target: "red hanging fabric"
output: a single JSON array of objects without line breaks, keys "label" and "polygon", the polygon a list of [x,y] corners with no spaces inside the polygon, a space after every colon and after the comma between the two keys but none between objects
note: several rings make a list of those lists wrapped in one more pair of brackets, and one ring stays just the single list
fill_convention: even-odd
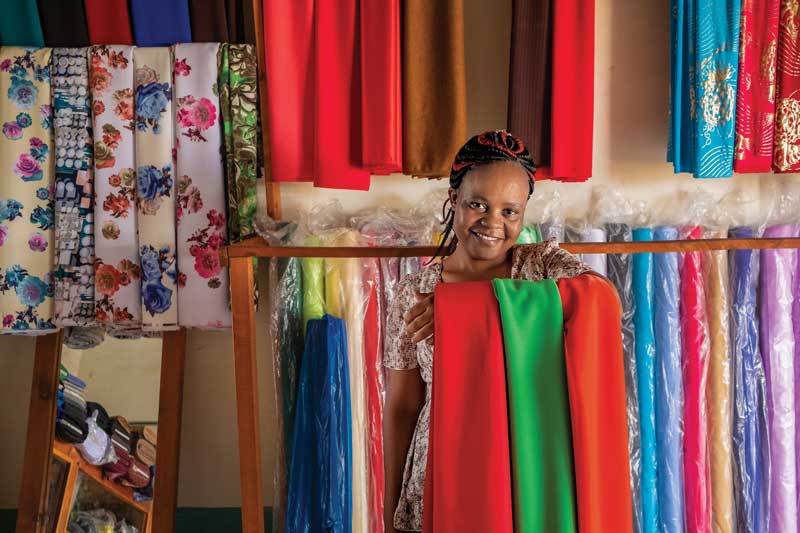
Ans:
[{"label": "red hanging fabric", "polygon": [[734,170],[739,173],[765,173],[771,171],[775,122],[774,121],[776,88],[776,53],[780,4],[780,0],[764,0],[760,2],[742,2],[739,70],[736,109],[736,140]]},{"label": "red hanging fabric", "polygon": [[632,506],[628,460],[628,439],[621,327],[621,309],[615,289],[602,278],[592,275],[583,275],[573,278],[560,279],[557,283],[563,306],[564,326],[564,343],[569,394],[578,515],[578,529],[581,533],[632,532]]},{"label": "red hanging fabric", "polygon": [[361,0],[360,13],[360,46],[362,71],[369,74],[361,77],[362,115],[362,156],[364,168],[375,174],[388,174],[402,171],[402,113],[400,0]]},{"label": "red hanging fabric", "polygon": [[568,182],[588,180],[592,174],[593,140],[594,68],[594,36],[595,0],[560,0],[553,3],[553,42],[552,85],[551,168],[537,172],[537,179],[551,179]]},{"label": "red hanging fabric", "polygon": [[[513,532],[509,437],[503,340],[499,311],[491,281],[453,284],[439,284],[435,291],[435,335],[435,350],[430,422],[429,451],[424,493],[423,532],[428,533],[442,533],[472,531]],[[454,316],[461,317],[459,321],[445,319]]]},{"label": "red hanging fabric", "polygon": [[782,2],[786,7],[782,9],[779,18],[777,65],[777,83],[778,89],[775,118],[775,131],[773,159],[773,167],[776,172],[800,172],[800,137],[797,130],[800,117],[800,104],[798,104],[797,94],[800,89],[800,41],[800,32],[796,31],[800,23],[800,14],[796,8],[791,9],[791,2]]},{"label": "red hanging fabric", "polygon": [[91,44],[110,44],[133,45],[133,38],[127,0],[84,0],[90,40]]}]

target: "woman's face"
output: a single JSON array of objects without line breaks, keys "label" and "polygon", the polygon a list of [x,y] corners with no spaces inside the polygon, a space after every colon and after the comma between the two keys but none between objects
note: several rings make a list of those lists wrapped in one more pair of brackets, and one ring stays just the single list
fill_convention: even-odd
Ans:
[{"label": "woman's face", "polygon": [[506,255],[510,248],[515,244],[523,226],[523,217],[529,194],[529,187],[527,174],[521,166],[513,162],[497,162],[477,166],[466,174],[459,190],[450,189],[450,198],[455,210],[453,229],[458,239],[458,246],[463,248],[472,260],[498,260]]}]

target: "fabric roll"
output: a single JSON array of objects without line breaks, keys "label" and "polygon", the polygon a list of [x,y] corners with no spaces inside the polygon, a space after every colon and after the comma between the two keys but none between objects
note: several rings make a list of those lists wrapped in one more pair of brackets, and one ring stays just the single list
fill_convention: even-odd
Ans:
[{"label": "fabric roll", "polygon": [[675,173],[691,172],[693,167],[692,146],[692,138],[693,134],[691,108],[694,102],[691,98],[690,89],[693,82],[695,70],[693,62],[694,58],[693,34],[689,31],[690,21],[694,21],[694,9],[686,9],[685,0],[670,0],[671,17],[670,22],[670,97],[667,155],[667,161],[671,162]]},{"label": "fabric roll", "polygon": [[103,473],[106,478],[111,481],[119,480],[126,475],[131,467],[133,460],[128,451],[119,446],[114,443],[114,450],[117,456],[117,461],[103,465]]},{"label": "fabric roll", "polygon": [[[656,369],[655,411],[658,484],[657,488],[659,507],[659,530],[668,533],[682,533],[685,529],[685,514],[683,488],[682,444],[683,440],[682,421],[683,387],[681,365],[680,282],[679,257],[676,252],[654,254],[653,302],[654,316],[658,318],[654,321]],[[654,241],[676,241],[679,237],[676,227],[662,226],[654,229]]]},{"label": "fabric roll", "polygon": [[145,439],[149,442],[154,446],[157,446],[157,430],[150,426],[143,426],[138,425],[134,426],[130,426],[130,432],[136,432],[140,437]]},{"label": "fabric roll", "polygon": [[224,44],[220,46],[219,63],[219,96],[223,129],[225,156],[225,175],[227,179],[228,211],[228,239],[233,243],[255,235],[255,229],[253,223],[257,208],[257,197],[256,182],[258,175],[257,122],[258,118],[257,79],[257,61],[253,45],[232,45]]},{"label": "fabric roll", "polygon": [[[712,530],[711,520],[710,479],[708,449],[707,402],[706,398],[709,360],[709,349],[708,322],[705,305],[705,292],[702,269],[702,252],[685,252],[681,275],[681,316],[684,399],[683,413],[684,429],[683,457],[686,522],[688,531],[708,532]],[[699,239],[702,235],[702,228],[696,226],[686,229],[685,239]]]},{"label": "fabric roll", "polygon": [[403,172],[408,175],[431,177],[449,176],[451,165],[455,155],[467,136],[466,83],[464,49],[464,0],[444,0],[437,2],[422,0],[407,0],[403,6]]},{"label": "fabric roll", "polygon": [[51,47],[87,47],[90,43],[88,29],[84,9],[84,0],[37,0],[43,35],[45,44]]},{"label": "fabric roll", "polygon": [[[637,533],[641,531],[641,490],[640,486],[641,462],[641,438],[640,433],[636,365],[634,343],[632,266],[630,254],[608,254],[606,258],[607,262],[607,276],[616,289],[620,298],[622,309],[621,321],[625,384],[628,437],[628,449],[633,515],[633,530]],[[632,229],[628,224],[609,223],[605,225],[608,242],[630,242],[632,238]]]},{"label": "fabric roll", "polygon": [[552,84],[550,83],[552,70],[552,39],[551,0],[514,0],[512,4],[511,51],[509,78],[508,111],[507,121],[508,129],[524,141],[537,167],[549,167],[551,151],[550,142]]},{"label": "fabric roll", "polygon": [[135,488],[142,488],[147,487],[150,481],[150,471],[149,467],[134,457],[132,457],[130,466],[124,477],[122,477],[120,482],[123,486],[127,486]]},{"label": "fabric roll", "polygon": [[[587,228],[573,229],[567,228],[566,233],[567,242],[606,242],[606,233],[604,228],[585,227]],[[606,256],[603,254],[581,254],[579,258],[584,262],[595,272],[603,276],[607,274]]]},{"label": "fabric roll", "polygon": [[[53,149],[50,64],[51,48],[34,49],[3,46],[0,50],[0,117],[2,124],[2,149],[0,153],[0,168],[5,169],[5,178],[0,181],[0,293],[0,332],[23,334],[46,333],[53,329],[54,308],[52,270],[55,246],[54,217],[54,161],[51,153]],[[0,11],[0,19],[6,20],[5,14]]]},{"label": "fabric roll", "polygon": [[0,43],[4,46],[37,47],[41,47],[45,45],[44,37],[41,26],[39,10],[36,0],[16,0],[8,2],[3,2],[0,8]]},{"label": "fabric roll", "polygon": [[105,44],[134,45],[127,0],[84,0],[89,36],[91,44]]},{"label": "fabric roll", "polygon": [[542,237],[538,225],[525,225],[522,229],[518,238],[516,244],[529,244],[538,243],[542,241]]},{"label": "fabric roll", "polygon": [[[575,491],[577,496],[578,530],[582,532],[598,533],[610,531],[633,532],[630,481],[628,469],[624,374],[622,356],[621,307],[613,287],[604,279],[591,275],[582,275],[574,278],[564,278],[558,281],[558,291],[563,307],[564,343],[575,471]],[[605,398],[601,404],[595,400],[601,395]],[[523,312],[525,306],[520,304],[518,311]]]},{"label": "fabric roll", "polygon": [[800,104],[795,95],[800,87],[800,75],[797,68],[797,63],[800,58],[800,34],[796,31],[800,22],[800,14],[791,2],[782,1],[779,19],[777,51],[777,98],[775,106],[775,125],[773,155],[773,170],[780,172],[797,172],[800,168],[800,139],[795,130],[794,122],[800,112]]},{"label": "fabric roll", "polygon": [[81,389],[85,389],[86,387],[86,383],[78,377],[71,374],[67,373],[65,380]]},{"label": "fabric roll", "polygon": [[[487,282],[453,284],[439,284],[434,294],[435,317],[453,316],[466,307],[476,310],[457,324],[453,321],[435,320],[435,347],[430,424],[430,437],[424,493],[423,531],[440,533],[468,531],[514,531],[512,493],[511,456],[509,446],[509,417],[506,406],[506,380],[500,315],[491,284]],[[569,445],[567,421],[554,417],[560,424],[553,424],[552,428],[561,430],[559,442]],[[566,476],[559,496],[571,499],[572,489],[570,476]],[[525,521],[517,515],[518,530],[526,531]],[[565,454],[566,465],[553,465],[554,471],[569,466],[569,454]],[[571,508],[566,508],[564,519],[572,519]],[[522,377],[524,386],[529,387],[531,376]],[[566,409],[566,396],[561,394],[561,402]],[[450,453],[456,446],[460,453]],[[543,492],[540,496],[547,498],[549,493]],[[511,419],[515,417],[512,403]]]},{"label": "fabric roll", "polygon": [[565,242],[565,228],[563,222],[559,221],[549,221],[540,223],[540,228],[543,240],[554,240],[558,243]]},{"label": "fabric roll", "polygon": [[172,76],[173,58],[170,48],[134,48],[135,85],[135,149],[139,241],[139,256],[141,271],[142,328],[146,331],[163,331],[177,328],[178,318],[176,251],[176,190],[172,157],[174,134],[174,121]]},{"label": "fabric roll", "polygon": [[397,0],[362,0],[360,4],[360,41],[361,69],[366,75],[361,75],[361,107],[362,166],[373,174],[388,174],[402,171],[402,90],[401,67],[401,2]]},{"label": "fabric roll", "polygon": [[87,350],[98,346],[104,341],[104,329],[96,327],[68,327],[64,329],[64,345],[75,350]]},{"label": "fabric roll", "polygon": [[[493,443],[489,451],[502,450],[506,435],[510,435],[511,458],[514,531],[524,532],[547,531],[577,531],[575,487],[573,477],[572,437],[570,426],[570,411],[563,341],[563,317],[559,293],[554,281],[526,282],[496,279],[493,283],[502,322],[501,331],[495,332],[497,318],[494,306],[479,297],[484,284],[461,284],[448,292],[438,288],[434,299],[437,317],[451,316],[472,299],[470,307],[487,309],[485,314],[478,314],[472,324],[452,326],[452,331],[438,325],[447,321],[437,320],[432,416],[434,433],[451,429],[452,412],[440,405],[439,372],[449,376],[455,369],[451,366],[439,366],[441,356],[467,354],[476,349],[474,367],[478,377],[493,372],[492,362],[481,358],[502,358],[495,336],[501,334],[505,348],[507,387],[502,378],[502,364],[496,385],[483,385],[491,394],[497,386],[508,391],[508,421],[505,421],[505,393],[496,393],[503,405],[496,427],[487,426],[470,428],[474,435],[467,434],[455,442],[473,441],[480,446],[488,434],[500,433],[501,443]],[[487,491],[503,491],[507,482],[502,478],[452,481],[469,491],[474,481],[485,485]],[[485,455],[480,448],[469,454],[463,454],[465,464],[448,464],[445,446],[434,450],[451,469],[469,469],[475,458]],[[461,408],[468,419],[481,412],[471,403],[480,399],[471,396],[480,385],[467,381],[465,393],[471,398]],[[462,513],[465,521],[460,531],[469,530],[473,519],[472,513]],[[435,484],[447,479],[444,472],[434,471]],[[489,403],[484,417],[497,417]],[[490,527],[484,530],[512,531],[512,528]],[[441,509],[458,515],[458,507]],[[500,464],[497,475],[504,475],[505,464]],[[496,398],[490,396],[481,402],[497,402]],[[426,485],[425,515],[429,511]],[[481,337],[463,336],[466,330]],[[462,356],[461,363],[467,366],[469,359]],[[444,513],[443,521],[448,522],[451,515]],[[434,497],[441,494],[434,484]],[[438,502],[434,501],[435,513],[439,511]],[[510,432],[502,426],[510,424]],[[466,509],[474,509],[477,501]],[[449,354],[447,340],[452,344]],[[477,298],[470,296],[474,290]]]},{"label": "fabric roll", "polygon": [[65,404],[60,411],[56,421],[56,436],[62,441],[75,444],[83,442],[87,437],[88,427],[86,422],[87,416],[85,408],[74,407],[70,405]]},{"label": "fabric roll", "polygon": [[[311,320],[308,324],[295,417],[285,532],[316,531],[326,530],[337,533],[350,532],[352,527],[351,460],[352,446],[349,375],[345,321],[326,314],[323,318]],[[318,425],[317,420],[326,422]]]},{"label": "fabric roll", "polygon": [[198,43],[218,43],[229,42],[228,24],[227,17],[227,8],[225,0],[189,0],[189,5],[191,17],[191,32],[193,40]]},{"label": "fabric roll", "polygon": [[[770,457],[769,480],[769,508],[768,527],[770,531],[796,531],[798,526],[796,498],[798,485],[797,480],[796,418],[795,361],[796,343],[794,331],[793,312],[794,302],[793,291],[796,283],[797,251],[792,249],[764,250],[761,254],[760,277],[760,328],[761,349],[766,378]],[[765,238],[798,237],[797,227],[789,225],[778,225],[767,228],[764,233]]]},{"label": "fabric roll", "polygon": [[179,44],[174,47],[175,65],[174,88],[175,92],[176,154],[175,172],[178,177],[177,190],[177,247],[179,324],[184,327],[212,329],[230,328],[231,322],[228,270],[220,263],[220,251],[227,243],[225,178],[221,154],[222,140],[219,110],[220,104],[217,92],[217,56],[220,45],[216,43]]},{"label": "fabric roll", "polygon": [[89,82],[93,100],[94,162],[94,181],[96,201],[94,206],[95,234],[95,318],[98,323],[121,331],[138,330],[141,326],[141,314],[140,269],[137,231],[136,184],[134,153],[134,79],[133,48],[128,46],[94,46],[91,51]]},{"label": "fabric roll", "polygon": [[551,166],[553,179],[561,181],[585,181],[592,175],[593,141],[594,77],[594,60],[595,0],[562,0],[552,4],[552,42],[553,58],[552,63]]},{"label": "fabric roll", "polygon": [[130,0],[130,11],[136,45],[140,47],[163,47],[178,43],[192,42],[192,38],[188,0]]},{"label": "fabric roll", "polygon": [[92,325],[95,321],[94,264],[94,188],[92,157],[92,130],[89,91],[88,64],[89,52],[88,48],[57,48],[52,53],[51,71],[55,137],[55,221],[56,227],[54,285],[54,322],[58,327]]},{"label": "fabric roll", "polygon": [[118,435],[119,434],[113,433],[115,434],[111,434],[111,439],[112,443],[115,447],[115,449],[122,449],[126,451],[126,453],[130,454],[132,450],[131,449],[130,443]]},{"label": "fabric roll", "polygon": [[772,154],[775,124],[776,68],[776,57],[780,4],[780,0],[766,0],[762,2],[742,2],[741,33],[739,56],[739,69],[736,108],[736,137],[734,170],[739,173],[766,173],[772,170]]},{"label": "fabric roll", "polygon": [[156,447],[141,436],[137,436],[134,449],[135,457],[142,463],[149,467],[156,464]]},{"label": "fabric roll", "polygon": [[309,320],[321,318],[325,312],[325,293],[324,260],[317,258],[301,259],[302,269],[303,303],[303,323],[304,331]]},{"label": "fabric roll", "polygon": [[[634,300],[634,322],[635,338],[634,347],[636,360],[637,384],[641,438],[641,481],[642,531],[647,533],[658,532],[658,512],[659,508],[657,482],[656,420],[655,411],[656,388],[655,353],[653,297],[653,255],[649,253],[633,254],[632,267],[632,277]],[[653,240],[653,231],[648,228],[638,228],[633,230],[633,240],[637,242],[648,242]]]},{"label": "fabric roll", "polygon": [[[723,533],[736,531],[733,486],[732,414],[732,373],[729,312],[730,306],[727,255],[726,251],[711,251],[703,256],[703,266],[709,334],[709,360],[707,390],[708,412],[708,434],[710,467],[712,527],[715,532]],[[704,238],[714,239],[725,238],[728,232],[715,230],[705,232]]]},{"label": "fabric roll", "polygon": [[[733,424],[733,445],[735,501],[739,531],[746,533],[759,533],[767,531],[767,476],[769,461],[769,448],[766,403],[766,381],[759,343],[759,318],[757,312],[759,268],[759,252],[754,250],[736,250],[729,253],[731,260],[731,298],[732,358],[734,365]],[[758,236],[750,227],[733,228],[729,233],[729,238],[752,238]]]}]

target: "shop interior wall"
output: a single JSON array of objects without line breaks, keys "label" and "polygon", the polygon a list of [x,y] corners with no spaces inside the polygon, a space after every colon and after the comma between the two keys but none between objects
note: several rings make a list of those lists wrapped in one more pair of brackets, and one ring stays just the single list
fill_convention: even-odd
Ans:
[{"label": "shop interior wall", "polygon": [[[653,200],[702,189],[719,198],[739,188],[753,201],[748,207],[748,217],[757,220],[766,215],[770,199],[770,183],[793,183],[794,176],[739,176],[726,180],[696,180],[686,175],[676,176],[665,162],[669,66],[669,0],[598,0],[596,16],[596,49],[594,178],[588,184],[539,184],[540,189],[560,188],[565,205],[573,216],[580,216],[587,208],[592,188],[606,184],[619,187],[635,199]],[[235,409],[235,394],[230,333],[192,331],[188,336],[180,474],[179,505],[186,507],[235,507],[240,504]],[[511,0],[465,0],[469,125],[470,135],[489,128],[505,128],[511,13]],[[0,441],[0,509],[16,508],[26,426],[34,343],[33,339],[5,337],[0,338],[0,375],[5,379],[0,391],[0,427],[4,427],[4,437]],[[444,186],[444,182],[412,180],[405,176],[374,177],[370,193],[319,190],[304,184],[286,184],[281,187],[285,218],[294,218],[314,205],[338,198],[348,211],[379,205],[401,208],[413,206]],[[265,504],[271,505],[275,414],[270,352],[268,347],[266,305],[262,307],[257,316]],[[266,299],[266,267],[263,261],[259,273],[263,295]],[[130,397],[131,410],[138,400]]]}]

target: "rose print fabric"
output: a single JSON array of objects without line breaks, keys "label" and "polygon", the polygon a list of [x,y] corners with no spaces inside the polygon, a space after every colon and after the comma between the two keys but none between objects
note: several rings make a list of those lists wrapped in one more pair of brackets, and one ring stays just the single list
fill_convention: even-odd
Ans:
[{"label": "rose print fabric", "polygon": [[94,198],[92,156],[92,138],[90,105],[91,99],[88,90],[88,68],[89,48],[57,48],[52,51],[51,72],[55,138],[55,218],[56,222],[54,287],[55,295],[55,323],[58,327],[91,325],[95,319],[94,283]]},{"label": "rose print fabric", "polygon": [[800,126],[798,122],[800,115],[800,73],[797,66],[800,59],[800,0],[782,0],[779,18],[777,64],[777,82],[778,92],[776,106],[773,161],[774,170],[780,172],[800,172]]},{"label": "rose print fabric", "polygon": [[94,208],[95,230],[95,320],[115,331],[135,331],[141,327],[140,271],[137,233],[136,178],[134,167],[134,106],[133,93],[134,81],[133,46],[96,46],[91,48],[89,84],[93,100],[94,164],[95,204]]},{"label": "rose print fabric", "polygon": [[2,128],[0,147],[0,168],[4,169],[0,185],[0,321],[0,333],[45,333],[53,328],[53,289],[51,269],[54,255],[54,170],[52,154],[52,112],[50,104],[50,63],[51,49],[43,48],[37,50],[6,46],[0,48],[0,121]]},{"label": "rose print fabric", "polygon": [[215,43],[176,44],[174,73],[176,138],[177,214],[178,285],[179,323],[185,327],[217,328],[230,327],[231,319],[228,301],[229,287],[227,270],[220,264],[220,250],[227,240],[223,162],[221,155],[222,140],[217,85],[217,56],[220,45]]},{"label": "rose print fabric", "polygon": [[175,329],[178,323],[175,218],[176,209],[173,164],[173,151],[174,129],[172,73],[173,60],[171,48],[134,48],[135,116],[135,152],[140,264],[141,268],[142,325],[145,331],[157,331]]}]

